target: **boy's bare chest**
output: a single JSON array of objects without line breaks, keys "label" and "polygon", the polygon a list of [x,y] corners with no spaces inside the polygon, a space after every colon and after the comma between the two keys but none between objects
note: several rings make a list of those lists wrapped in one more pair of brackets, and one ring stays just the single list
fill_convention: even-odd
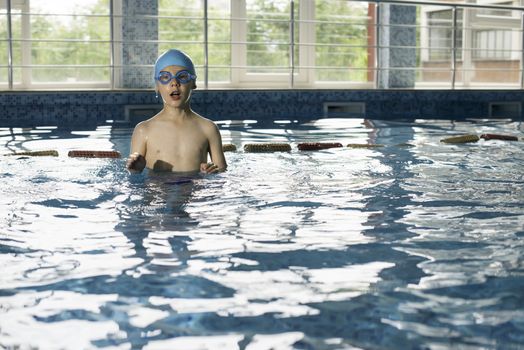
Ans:
[{"label": "boy's bare chest", "polygon": [[200,153],[207,144],[207,139],[203,132],[199,128],[191,127],[163,127],[156,130],[154,134],[149,136],[147,144],[148,152],[153,151],[158,154],[161,153],[194,153],[192,152]]}]

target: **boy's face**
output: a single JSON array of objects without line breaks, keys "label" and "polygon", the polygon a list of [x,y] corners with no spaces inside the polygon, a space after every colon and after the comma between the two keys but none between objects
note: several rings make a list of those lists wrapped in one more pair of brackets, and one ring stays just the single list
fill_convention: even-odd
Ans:
[{"label": "boy's face", "polygon": [[164,84],[157,80],[156,87],[159,93],[160,93],[165,104],[168,104],[174,107],[181,107],[188,103],[191,95],[191,91],[196,87],[195,79],[188,82],[184,83],[185,80],[174,77],[180,72],[188,70],[184,67],[173,65],[163,68],[160,73],[166,72],[170,74],[164,74],[168,76],[171,74],[172,78],[170,81]]}]

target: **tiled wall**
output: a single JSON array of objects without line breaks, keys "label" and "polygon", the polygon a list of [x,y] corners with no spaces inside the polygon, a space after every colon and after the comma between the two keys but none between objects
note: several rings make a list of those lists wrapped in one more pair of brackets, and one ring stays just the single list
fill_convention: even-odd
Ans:
[{"label": "tiled wall", "polygon": [[[524,101],[524,91],[519,90],[503,91],[484,91],[470,90],[464,91],[430,90],[237,90],[196,90],[193,94],[192,103],[193,109],[205,116],[213,120],[234,119],[247,119],[266,120],[289,118],[303,120],[320,118],[324,116],[324,102],[365,102],[367,118],[377,119],[434,118],[452,119],[488,117],[489,102]],[[0,127],[28,127],[42,125],[77,126],[89,126],[105,124],[107,120],[124,120],[125,105],[149,105],[160,108],[161,104],[153,91],[88,91],[84,92],[10,92],[0,93]],[[521,120],[522,115],[507,116]],[[144,119],[150,116],[145,114]]]},{"label": "tiled wall", "polygon": [[379,38],[381,47],[379,50],[379,64],[382,68],[379,72],[379,84],[380,88],[412,88],[415,84],[415,69],[417,65],[416,58],[417,57],[416,50],[416,6],[411,6],[388,4],[383,4],[380,14],[380,19],[382,24],[381,31]]},{"label": "tiled wall", "polygon": [[125,88],[136,89],[145,89],[153,86],[153,68],[143,67],[143,65],[151,65],[155,62],[158,51],[158,45],[154,40],[147,41],[158,37],[158,22],[156,18],[152,17],[141,17],[145,15],[158,16],[158,0],[128,0],[122,2],[122,11],[123,15],[122,26],[122,33],[123,37],[122,48],[122,55],[123,67],[121,71],[121,86]]}]

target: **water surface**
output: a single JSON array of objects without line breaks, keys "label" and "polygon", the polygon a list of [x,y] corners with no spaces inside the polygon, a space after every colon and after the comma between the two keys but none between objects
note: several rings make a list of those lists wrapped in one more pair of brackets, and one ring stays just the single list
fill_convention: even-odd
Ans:
[{"label": "water surface", "polygon": [[[524,347],[524,149],[523,142],[489,141],[456,145],[441,144],[440,139],[462,133],[501,133],[522,136],[522,124],[508,120],[383,122],[358,119],[324,119],[307,123],[283,122],[261,124],[250,121],[220,121],[224,143],[235,143],[240,151],[225,154],[230,168],[219,175],[183,177],[164,173],[127,174],[123,160],[67,158],[68,149],[115,149],[127,155],[131,130],[106,126],[94,130],[68,131],[55,128],[0,129],[0,145],[4,151],[57,149],[60,157],[3,157],[0,166],[0,348],[76,349],[357,349],[515,349]],[[366,149],[339,148],[315,152],[298,152],[295,144],[307,141],[381,144],[385,147]],[[294,151],[288,153],[245,154],[240,147],[249,142],[291,142]]]}]

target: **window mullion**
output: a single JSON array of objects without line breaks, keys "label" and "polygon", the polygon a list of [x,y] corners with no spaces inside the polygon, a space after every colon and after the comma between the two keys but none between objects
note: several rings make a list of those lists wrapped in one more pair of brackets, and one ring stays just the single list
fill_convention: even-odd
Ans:
[{"label": "window mullion", "polygon": [[315,35],[315,25],[314,21],[315,17],[315,4],[314,0],[301,0],[299,6],[299,36],[298,40],[299,50],[299,67],[295,69],[296,75],[295,83],[310,85],[314,83],[314,71],[310,68],[301,68],[304,67],[313,67],[315,64],[315,46],[311,44],[316,42]]},{"label": "window mullion", "polygon": [[22,36],[21,48],[22,52],[21,57],[21,62],[22,66],[24,66],[21,70],[21,83],[22,87],[30,87],[32,84],[32,57],[31,53],[32,49],[31,20],[30,7],[30,0],[28,0],[22,4],[21,10],[22,14],[21,17],[21,31],[22,29],[21,38]]},{"label": "window mullion", "polygon": [[233,85],[239,84],[241,80],[241,76],[245,76],[246,72],[247,47],[245,43],[246,42],[247,34],[246,8],[246,4],[245,0],[232,0],[231,3],[231,75],[231,81]]},{"label": "window mullion", "polygon": [[112,71],[113,83],[112,81],[113,88],[119,88],[123,86],[122,79],[122,73],[123,59],[122,55],[123,49],[123,35],[122,30],[123,26],[122,21],[122,0],[112,0],[112,37],[111,36],[112,43],[111,47],[113,51],[113,56]]}]

